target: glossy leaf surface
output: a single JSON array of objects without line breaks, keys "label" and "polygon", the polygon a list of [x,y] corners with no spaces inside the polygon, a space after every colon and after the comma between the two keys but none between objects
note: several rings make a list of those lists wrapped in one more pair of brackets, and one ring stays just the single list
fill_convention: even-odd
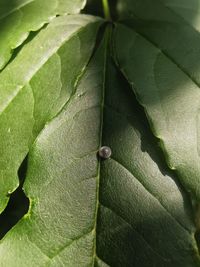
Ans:
[{"label": "glossy leaf surface", "polygon": [[[171,7],[167,7],[167,1],[156,1],[155,5],[151,7],[152,1],[128,1],[121,2],[121,14],[127,27],[119,26],[116,35],[116,44],[117,56],[120,67],[132,86],[136,94],[139,101],[145,109],[154,133],[160,140],[170,168],[176,170],[179,175],[181,182],[193,198],[200,200],[199,173],[200,173],[199,160],[199,114],[200,96],[199,63],[198,59],[200,55],[200,34],[191,22],[189,23],[184,16],[177,13]],[[131,11],[126,13],[128,5]],[[190,7],[194,7],[192,2]]]},{"label": "glossy leaf surface", "polygon": [[[28,171],[24,188],[31,204],[28,214],[5,236],[0,245],[0,255],[3,266],[74,266],[150,266],[149,264],[156,266],[197,266],[198,254],[193,234],[195,229],[192,220],[190,202],[179,186],[176,179],[166,167],[160,158],[160,153],[142,114],[128,85],[110,59],[107,47],[108,32],[106,38],[87,67],[79,83],[76,91],[71,97],[61,113],[49,123],[41,133],[32,148],[29,157]],[[97,156],[99,148],[103,145],[111,147],[112,155],[110,159],[102,160]]]},{"label": "glossy leaf surface", "polygon": [[40,29],[45,24],[50,22],[56,15],[67,14],[74,14],[79,13],[85,4],[85,0],[25,0],[0,0],[0,23],[1,27],[0,34],[0,69],[3,68],[10,58],[14,49],[21,45],[28,36],[31,31],[36,31]]},{"label": "glossy leaf surface", "polygon": [[[105,14],[109,22],[97,17],[81,14],[77,15],[86,3],[82,0],[33,1],[16,0],[4,1],[0,0],[0,20],[2,24],[0,31],[0,45],[6,53],[0,53],[4,67],[0,73],[0,235],[0,266],[5,267],[84,267],[88,266],[105,267],[200,267],[200,261],[198,247],[198,218],[193,199],[200,199],[199,178],[199,123],[200,85],[198,60],[200,54],[198,6],[198,0],[189,2],[176,0],[131,0],[89,1],[82,13]],[[120,17],[120,23],[111,23],[110,14],[113,18]],[[13,53],[11,60],[7,63]]]},{"label": "glossy leaf surface", "polygon": [[14,60],[0,75],[0,90],[1,94],[0,99],[0,167],[0,212],[4,209],[8,199],[8,194],[15,190],[18,184],[17,172],[23,160],[27,154],[30,146],[47,122],[59,112],[68,100],[74,89],[77,83],[78,79],[91,56],[96,39],[96,33],[101,23],[100,19],[89,16],[71,15],[54,19],[50,25],[39,33],[31,42],[24,47]]}]

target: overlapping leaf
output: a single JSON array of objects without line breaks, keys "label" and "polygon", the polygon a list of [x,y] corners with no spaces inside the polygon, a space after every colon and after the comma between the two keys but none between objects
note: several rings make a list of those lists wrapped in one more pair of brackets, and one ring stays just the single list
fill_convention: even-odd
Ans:
[{"label": "overlapping leaf", "polygon": [[[134,266],[138,267],[157,266],[198,266],[198,255],[194,237],[194,228],[189,201],[178,185],[175,177],[169,172],[160,158],[160,153],[142,114],[136,103],[129,87],[110,60],[107,48],[108,34],[106,39],[95,54],[81,79],[76,91],[70,98],[63,111],[46,126],[37,139],[29,155],[28,172],[24,187],[31,204],[28,214],[7,234],[0,244],[0,256],[2,266],[81,266]],[[112,157],[104,162],[97,157],[97,151],[103,145],[109,145],[112,150]]]},{"label": "overlapping leaf", "polygon": [[[120,67],[133,87],[141,104],[145,107],[150,123],[155,134],[160,139],[170,167],[177,170],[181,181],[194,198],[200,200],[200,194],[199,179],[200,175],[199,158],[199,142],[200,138],[199,133],[200,82],[199,75],[200,41],[200,35],[190,19],[189,24],[186,15],[181,16],[172,9],[167,6],[166,1],[145,1],[127,1],[120,2],[118,7],[125,21],[124,22],[129,28],[118,26],[116,37],[116,44],[117,56]],[[128,7],[130,10],[129,14],[126,12]]]},{"label": "overlapping leaf", "polygon": [[10,58],[12,54],[13,49],[19,46],[28,36],[31,31],[36,31],[40,29],[44,24],[50,22],[56,15],[67,14],[74,14],[79,13],[85,4],[85,0],[25,0],[0,0],[0,26],[1,24],[0,33],[0,69],[3,68]]},{"label": "overlapping leaf", "polygon": [[28,151],[30,146],[47,121],[57,114],[68,100],[76,85],[78,78],[86,65],[92,53],[95,42],[97,30],[101,23],[100,19],[89,16],[71,15],[54,19],[48,27],[40,32],[33,41],[26,45],[11,64],[0,74],[0,129],[0,212],[4,209],[8,199],[8,194],[15,190],[18,184],[17,171]]}]

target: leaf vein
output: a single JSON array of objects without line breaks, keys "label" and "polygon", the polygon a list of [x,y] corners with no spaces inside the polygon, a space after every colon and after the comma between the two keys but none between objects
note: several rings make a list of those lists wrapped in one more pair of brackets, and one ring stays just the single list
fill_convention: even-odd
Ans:
[{"label": "leaf vein", "polygon": [[109,210],[122,220],[138,235],[140,239],[142,239],[145,244],[160,258],[165,261],[169,261],[169,260],[165,258],[156,251],[143,236],[137,229],[135,229],[133,225],[128,222],[127,221],[127,220],[122,217],[119,213],[115,211],[111,208],[107,206],[103,205],[105,204],[100,203],[100,205],[104,208]]},{"label": "leaf vein", "polygon": [[125,25],[125,26],[133,31],[134,31],[139,35],[143,37],[146,41],[152,44],[155,48],[159,50],[161,54],[162,54],[167,58],[182,72],[199,88],[200,88],[200,83],[197,82],[195,78],[192,77],[192,75],[190,75],[184,67],[183,67],[177,62],[176,61],[173,57],[168,54],[167,51],[165,51],[158,46],[157,44],[144,34],[140,32],[126,24]]},{"label": "leaf vein", "polygon": [[4,19],[5,18],[13,13],[17,11],[21,11],[22,8],[30,4],[36,0],[29,0],[31,1],[27,1],[27,2],[20,5],[19,6],[14,8],[10,11],[1,16],[0,15],[0,20]]},{"label": "leaf vein", "polygon": [[155,199],[164,210],[174,221],[179,227],[186,232],[187,232],[187,234],[191,235],[190,231],[177,220],[166,208],[154,194],[150,191],[145,186],[141,181],[141,179],[138,179],[125,165],[121,163],[112,156],[111,160],[115,161],[118,164],[122,167],[130,174],[131,174],[132,177],[137,180],[148,193]]}]

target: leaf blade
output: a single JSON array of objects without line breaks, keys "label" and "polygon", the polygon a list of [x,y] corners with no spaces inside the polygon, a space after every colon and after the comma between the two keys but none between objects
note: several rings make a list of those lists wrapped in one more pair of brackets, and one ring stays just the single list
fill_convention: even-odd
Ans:
[{"label": "leaf blade", "polygon": [[[29,212],[4,238],[0,244],[0,254],[5,266],[17,266],[13,259],[17,258],[19,267],[25,264],[19,255],[26,257],[26,266],[31,264],[31,258],[27,257],[26,250],[30,251],[34,250],[33,255],[40,255],[40,260],[37,265],[42,266],[46,264],[53,266],[59,265],[78,266],[94,265],[99,266],[148,266],[152,264],[156,266],[198,266],[198,254],[193,234],[195,230],[192,219],[190,202],[177,183],[177,179],[166,167],[157,148],[155,140],[151,137],[150,132],[127,84],[111,62],[105,64],[105,60],[110,62],[105,53],[105,43],[97,52],[87,68],[74,94],[61,113],[49,123],[37,139],[31,151],[29,159],[29,168],[25,183],[25,192],[31,200],[31,206]],[[97,154],[100,145],[109,145],[112,150],[112,157],[104,161],[99,161]],[[98,206],[98,215],[96,218],[96,210]],[[18,234],[22,238],[15,238]]]},{"label": "leaf blade", "polygon": [[[57,15],[70,14],[74,14],[79,13],[85,4],[85,0],[68,1],[58,0],[54,1],[35,0],[31,1],[23,0],[15,2],[15,1],[8,3],[4,0],[2,0],[0,7],[0,21],[1,25],[0,38],[0,49],[1,53],[0,60],[0,70],[4,67],[11,57],[14,49],[21,45],[27,38],[31,31],[36,31],[43,27],[47,23],[48,23]],[[42,12],[38,12],[39,9]]]},{"label": "leaf blade", "polygon": [[[122,48],[117,48],[117,52],[120,66],[133,88],[141,105],[145,108],[154,135],[160,139],[160,143],[166,156],[167,163],[172,169],[176,170],[179,175],[181,183],[184,185],[186,190],[191,193],[193,199],[200,200],[200,193],[197,186],[200,168],[198,167],[199,155],[198,117],[199,103],[199,89],[200,87],[198,75],[198,49],[191,49],[191,40],[194,40],[194,46],[198,47],[199,37],[199,33],[184,20],[161,3],[156,4],[156,11],[152,9],[148,15],[142,10],[142,6],[147,2],[144,1],[137,5],[134,1],[133,5],[138,16],[136,19],[130,19],[130,25],[127,21],[128,28],[124,28],[126,32],[123,37],[130,31],[132,38],[129,47],[123,42]],[[128,67],[126,62],[128,56],[124,49],[128,49],[131,54],[131,58]],[[139,49],[139,54],[141,59],[132,51],[133,47]],[[131,71],[131,66],[138,65],[138,71],[135,69]],[[186,45],[180,46],[180,40],[184,40]],[[159,16],[154,20],[155,12],[158,12]],[[138,77],[139,73],[144,77],[139,81]],[[136,21],[136,27],[133,26],[133,21]],[[140,41],[141,49],[137,46]],[[120,41],[120,37],[118,36],[118,41],[118,45]],[[119,49],[123,50],[120,53]],[[160,34],[162,28],[162,34]]]},{"label": "leaf blade", "polygon": [[[97,31],[102,21],[92,17],[71,15],[64,17],[57,18],[30,43],[23,49],[16,58],[0,75],[0,79],[1,83],[0,88],[1,92],[0,105],[1,128],[5,129],[1,132],[1,139],[0,143],[1,151],[5,152],[0,154],[1,184],[1,199],[0,212],[4,209],[8,199],[7,192],[11,193],[18,185],[17,172],[20,165],[27,154],[31,145],[48,120],[54,117],[62,108],[69,99],[76,85],[76,81],[87,64],[93,50]],[[16,105],[24,116],[18,117],[18,113],[12,111],[6,116],[7,111],[13,104],[21,91],[26,90],[27,86],[32,93],[29,94],[29,99],[24,102],[28,104],[25,107],[22,97],[21,102],[22,108],[19,103]],[[30,114],[26,125],[25,122],[26,114]],[[49,75],[51,72],[52,78],[49,82]],[[73,64],[77,64],[76,71]],[[21,66],[20,73],[18,71],[19,66]],[[23,129],[27,129],[25,134]],[[41,44],[42,48],[39,51]],[[55,35],[55,28],[57,32]],[[49,42],[44,40],[50,40]]]}]

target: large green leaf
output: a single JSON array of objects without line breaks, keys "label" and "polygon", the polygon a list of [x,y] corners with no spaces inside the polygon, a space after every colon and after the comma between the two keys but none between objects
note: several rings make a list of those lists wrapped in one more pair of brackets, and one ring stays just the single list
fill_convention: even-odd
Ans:
[{"label": "large green leaf", "polygon": [[0,212],[4,209],[8,200],[8,196],[18,185],[17,171],[28,151],[30,146],[47,121],[54,117],[62,108],[68,100],[75,88],[78,80],[90,57],[95,43],[96,33],[102,21],[91,16],[70,15],[56,18],[50,23],[48,27],[40,32],[29,44],[25,45],[14,61],[3,70],[0,75],[0,143]]},{"label": "large green leaf", "polygon": [[[178,172],[181,181],[194,198],[200,200],[200,171],[199,158],[200,160],[199,143],[200,138],[199,131],[200,85],[199,73],[200,43],[200,33],[193,27],[192,23],[187,23],[183,16],[180,16],[160,1],[131,1],[126,0],[120,4],[124,5],[124,10],[121,5],[121,12],[124,18],[129,18],[123,22],[130,27],[117,26],[116,37],[116,51],[118,60],[120,67],[132,86],[140,103],[144,106],[154,133],[160,140],[170,167]],[[125,12],[129,6],[129,12]]]},{"label": "large green leaf", "polygon": [[0,69],[3,68],[10,58],[12,54],[12,50],[19,46],[28,36],[31,31],[36,31],[41,28],[44,24],[49,22],[57,15],[66,14],[70,14],[79,13],[85,4],[85,0],[25,0],[0,0],[0,26],[1,24],[0,33]]},{"label": "large green leaf", "polygon": [[[52,120],[43,130],[32,147],[29,157],[28,171],[24,187],[26,195],[30,198],[30,208],[28,213],[3,239],[0,244],[1,267],[46,266],[67,266],[72,267],[91,266],[170,267],[199,266],[197,249],[194,237],[194,226],[192,221],[191,208],[188,199],[179,186],[176,179],[163,163],[156,143],[151,134],[141,110],[137,108],[137,104],[129,87],[110,60],[107,48],[108,32],[105,40],[98,50],[85,71],[79,83],[76,91],[71,97],[61,113]],[[112,157],[107,160],[102,160],[96,155],[101,145],[107,145],[112,148]]]}]

